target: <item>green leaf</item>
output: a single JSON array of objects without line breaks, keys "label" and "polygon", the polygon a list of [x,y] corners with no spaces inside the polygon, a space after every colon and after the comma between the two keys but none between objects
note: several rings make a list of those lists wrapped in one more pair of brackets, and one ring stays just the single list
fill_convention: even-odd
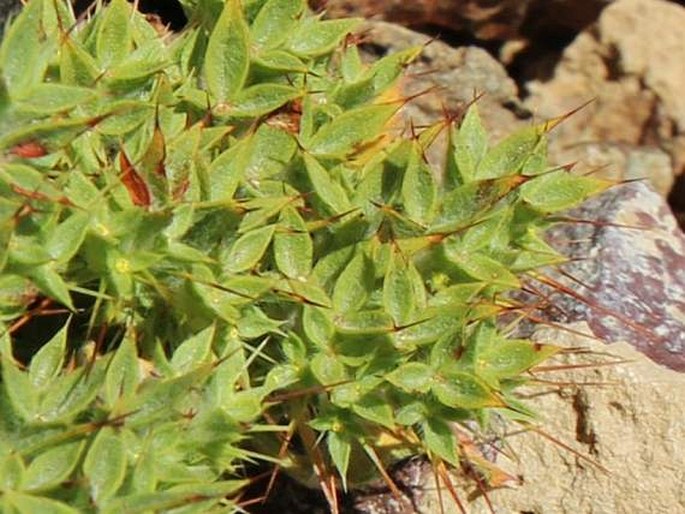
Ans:
[{"label": "green leaf", "polygon": [[[174,486],[168,490],[160,492],[133,494],[117,498],[112,501],[102,510],[102,514],[118,514],[122,513],[133,514],[141,514],[149,512],[171,512],[171,509],[176,509],[197,502],[199,498],[215,498],[217,501],[236,492],[246,485],[244,481],[233,480],[210,483],[191,483]],[[208,507],[204,507],[205,512],[209,511]]]},{"label": "green leaf", "polygon": [[41,33],[42,15],[44,0],[33,0],[26,5],[5,33],[0,48],[0,67],[6,86],[10,93],[21,92],[41,78],[44,71],[39,64],[42,42],[37,35]]},{"label": "green leaf", "polygon": [[186,401],[191,389],[197,387],[203,383],[214,369],[213,363],[208,363],[203,366],[199,367],[184,375],[170,379],[149,381],[144,381],[138,389],[137,394],[133,395],[127,404],[120,407],[127,412],[133,413],[127,419],[127,426],[132,427],[148,425],[158,419],[164,419],[175,411],[177,404]]},{"label": "green leaf", "polygon": [[307,72],[308,68],[300,59],[289,52],[281,50],[270,50],[262,53],[255,57],[254,62],[257,65],[267,69],[282,72],[298,72],[303,73]]},{"label": "green leaf", "polygon": [[96,54],[100,65],[106,69],[116,65],[125,60],[131,52],[132,48],[132,44],[131,31],[129,19],[131,15],[130,6],[126,0],[113,0],[106,9],[98,26],[98,32],[96,38]]},{"label": "green leaf", "polygon": [[488,151],[479,163],[476,172],[476,179],[490,179],[502,177],[517,173],[523,168],[530,156],[536,152],[539,146],[546,144],[543,127],[532,126],[521,130],[509,136]]},{"label": "green leaf", "polygon": [[333,307],[337,313],[346,313],[358,310],[363,307],[373,286],[374,276],[372,264],[364,253],[358,250],[353,258],[348,264],[338,278],[333,291]]},{"label": "green leaf", "polygon": [[304,333],[308,339],[319,347],[324,348],[328,347],[333,337],[335,330],[331,316],[330,309],[325,309],[309,305],[303,307],[302,323]]},{"label": "green leaf", "polygon": [[329,455],[341,478],[344,492],[347,490],[347,475],[351,451],[351,443],[343,436],[333,431],[329,431],[327,435],[326,441]]},{"label": "green leaf", "polygon": [[456,437],[449,425],[444,421],[436,417],[430,417],[427,421],[422,424],[423,434],[423,439],[428,450],[445,460],[454,466],[459,466],[459,458],[455,439]]},{"label": "green leaf", "polygon": [[283,322],[269,318],[262,309],[254,305],[249,305],[242,308],[241,316],[237,324],[237,327],[240,337],[247,339],[257,338],[267,334],[277,334],[281,333],[279,329]]},{"label": "green leaf", "polygon": [[335,319],[336,327],[340,333],[354,335],[364,335],[385,334],[394,331],[395,327],[392,318],[383,310],[363,310],[365,311],[351,312],[346,314]]},{"label": "green leaf", "polygon": [[435,213],[437,200],[437,187],[432,171],[423,156],[422,149],[415,144],[413,147],[404,177],[401,190],[405,210],[410,219],[420,224],[430,223]]},{"label": "green leaf", "polygon": [[207,171],[209,176],[209,182],[208,189],[211,200],[225,201],[230,200],[233,196],[245,174],[245,170],[249,161],[250,155],[250,140],[249,137],[232,146],[221,154],[212,162]]},{"label": "green leaf", "polygon": [[306,6],[304,0],[268,0],[260,10],[251,27],[252,36],[254,43],[260,47],[269,48],[276,46],[285,39],[297,23],[298,19],[303,12]]},{"label": "green leaf", "polygon": [[399,252],[393,252],[391,259],[386,272],[383,284],[383,304],[386,310],[393,318],[396,324],[400,326],[406,324],[412,319],[416,306],[416,302],[414,286],[409,268],[413,268],[413,264]]},{"label": "green leaf", "polygon": [[460,184],[468,183],[474,180],[480,162],[486,154],[488,146],[487,134],[481,122],[476,105],[472,105],[468,110],[459,128],[451,130],[450,137],[450,143],[454,161],[456,165],[458,176],[454,182]]},{"label": "green leaf", "polygon": [[134,393],[141,380],[140,366],[138,360],[137,345],[131,333],[125,335],[119,347],[116,351],[109,366],[105,379],[105,397],[108,405],[112,406],[120,397],[127,398]]},{"label": "green leaf", "polygon": [[430,389],[435,373],[433,369],[427,365],[419,362],[409,362],[401,366],[392,372],[385,376],[386,380],[408,393],[427,393]]},{"label": "green leaf", "polygon": [[80,367],[68,374],[53,380],[52,385],[45,394],[41,402],[39,415],[42,421],[47,422],[70,421],[75,416],[87,408],[99,392],[105,377],[104,370],[104,362],[100,361],[95,363],[89,371],[84,367]]},{"label": "green leaf", "polygon": [[56,500],[45,497],[39,497],[7,490],[8,499],[9,503],[12,504],[19,514],[32,514],[36,513],[45,514],[79,514],[80,511]]},{"label": "green leaf", "polygon": [[170,363],[172,368],[179,374],[184,374],[196,368],[207,360],[211,353],[211,345],[214,337],[215,327],[212,325],[207,328],[187,339],[174,351]]},{"label": "green leaf", "polygon": [[413,347],[432,343],[443,337],[448,337],[457,333],[462,328],[464,312],[456,311],[450,306],[446,308],[442,307],[430,308],[426,309],[421,315],[421,319],[415,323],[399,330],[395,335],[394,339],[397,346],[401,348],[409,349]]},{"label": "green leaf", "polygon": [[67,480],[78,463],[85,443],[82,441],[76,441],[63,444],[39,454],[30,464],[24,475],[21,485],[21,490],[30,492],[48,490],[58,486],[63,482]]},{"label": "green leaf", "polygon": [[460,186],[445,195],[443,202],[437,217],[429,229],[432,233],[450,232],[465,228],[477,221],[495,207],[498,202],[527,180],[517,174],[500,178],[475,181]]},{"label": "green leaf", "polygon": [[350,154],[362,151],[365,144],[369,144],[380,137],[385,126],[398,109],[397,105],[389,104],[379,104],[360,107],[344,112],[319,129],[307,143],[307,149],[313,155],[317,156],[345,158]]},{"label": "green leaf", "polygon": [[477,353],[476,363],[478,374],[485,377],[491,377],[498,380],[516,377],[561,351],[560,347],[548,344],[541,344],[526,340],[502,340],[498,339]]},{"label": "green leaf", "polygon": [[432,392],[440,402],[448,407],[466,409],[480,409],[488,407],[500,407],[503,405],[502,400],[495,395],[484,381],[471,374],[464,372],[452,372],[444,376],[439,374],[435,378],[431,386]]},{"label": "green leaf", "polygon": [[26,421],[34,421],[37,411],[38,403],[37,392],[30,382],[28,374],[20,370],[11,355],[11,345],[8,334],[2,351],[2,382],[14,410],[18,414]]},{"label": "green leaf", "polygon": [[33,268],[28,274],[29,277],[33,282],[43,293],[57,301],[73,311],[75,308],[70,297],[69,288],[59,273],[54,269],[53,265],[50,263]]},{"label": "green leaf", "polygon": [[223,289],[213,285],[205,284],[195,281],[191,281],[192,288],[199,296],[203,300],[204,304],[221,319],[233,324],[241,317],[233,299],[234,295],[223,290]]},{"label": "green leaf", "polygon": [[359,19],[352,19],[330,20],[321,21],[317,18],[313,17],[305,17],[300,22],[295,30],[289,32],[289,36],[286,43],[288,49],[297,55],[305,57],[315,57],[328,53],[340,42],[343,37],[356,27],[359,23]]},{"label": "green leaf", "polygon": [[225,270],[234,273],[246,271],[256,266],[260,261],[270,243],[276,227],[275,225],[269,225],[251,231],[244,234],[233,244],[226,260]]},{"label": "green leaf", "polygon": [[57,113],[69,110],[79,105],[85,104],[94,98],[96,94],[92,89],[75,86],[52,83],[44,83],[35,85],[16,99],[17,108],[23,111],[43,115]]},{"label": "green leaf", "polygon": [[100,73],[96,60],[77,42],[70,38],[65,38],[60,47],[60,79],[66,84],[76,86],[90,86],[94,84]]},{"label": "green leaf", "polygon": [[589,177],[572,175],[564,170],[560,170],[535,177],[521,187],[520,195],[522,199],[538,210],[545,213],[552,213],[572,208],[583,202],[590,197],[599,193],[615,184],[611,181]]},{"label": "green leaf", "polygon": [[279,226],[274,236],[274,256],[278,269],[289,278],[298,279],[305,279],[311,273],[313,258],[313,243],[304,221],[296,209],[291,205],[282,210],[279,219]]},{"label": "green leaf", "polygon": [[103,427],[97,434],[89,449],[83,464],[83,471],[89,483],[91,496],[96,505],[105,505],[108,499],[115,495],[125,479],[127,463],[126,452],[122,440],[111,427]]},{"label": "green leaf", "polygon": [[304,157],[305,165],[308,177],[317,196],[329,213],[333,215],[347,212],[350,208],[350,202],[347,194],[340,184],[333,180],[329,172],[312,156],[305,154]]},{"label": "green leaf", "polygon": [[78,251],[86,236],[92,218],[92,214],[88,212],[79,211],[72,214],[51,231],[46,243],[46,249],[57,263],[66,263],[71,260]]},{"label": "green leaf", "polygon": [[344,365],[334,356],[326,353],[320,352],[313,357],[310,364],[312,372],[318,381],[324,386],[331,385],[342,382],[348,379],[348,376]]},{"label": "green leaf", "polygon": [[0,456],[0,490],[5,494],[20,487],[25,471],[25,465],[21,456],[17,453],[11,453]]},{"label": "green leaf", "polygon": [[40,390],[50,385],[54,378],[58,376],[61,371],[65,359],[68,325],[66,322],[59,331],[32,357],[28,374],[30,383],[35,389]]},{"label": "green leaf", "polygon": [[139,88],[140,81],[150,77],[170,66],[167,58],[164,45],[158,40],[151,40],[140,46],[123,60],[109,69],[104,77],[103,81],[110,89],[120,91],[131,90],[135,90]]},{"label": "green leaf", "polygon": [[282,106],[287,102],[293,100],[303,94],[300,90],[290,86],[278,84],[263,83],[254,85],[241,90],[231,103],[231,107],[227,112],[230,116],[241,117],[256,117],[265,115],[277,109]]},{"label": "green leaf", "polygon": [[243,11],[239,0],[227,0],[220,16],[213,29],[208,42],[203,69],[204,76],[209,93],[217,102],[222,103],[234,98],[242,90],[247,77],[249,65],[249,30],[243,16]]},{"label": "green leaf", "polygon": [[393,409],[386,399],[377,395],[370,394],[363,397],[352,405],[352,409],[354,413],[367,420],[371,421],[376,424],[391,429],[395,429],[395,422],[393,414]]},{"label": "green leaf", "polygon": [[456,251],[454,252],[448,252],[449,259],[456,264],[469,275],[475,279],[483,282],[508,288],[517,289],[521,287],[521,283],[516,275],[510,272],[508,268],[499,262],[487,256],[480,253],[473,253],[466,251]]}]

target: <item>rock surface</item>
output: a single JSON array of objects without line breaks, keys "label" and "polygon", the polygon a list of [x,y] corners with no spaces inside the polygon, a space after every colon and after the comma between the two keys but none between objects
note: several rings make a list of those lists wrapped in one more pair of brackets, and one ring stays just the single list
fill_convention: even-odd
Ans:
[{"label": "rock surface", "polygon": [[[685,512],[685,490],[682,486],[685,476],[685,413],[681,410],[685,400],[685,375],[657,365],[625,343],[607,344],[563,330],[544,329],[537,334],[538,340],[572,348],[583,347],[595,354],[566,354],[558,360],[559,364],[627,361],[619,364],[536,373],[538,378],[565,384],[559,387],[544,385],[531,389],[530,405],[541,414],[540,428],[574,450],[568,451],[535,432],[519,433],[506,438],[507,451],[516,456],[517,462],[500,456],[497,463],[511,473],[521,475],[524,484],[515,488],[490,491],[488,496],[497,514],[571,514],[668,513]],[[385,502],[361,496],[356,506],[358,512],[366,514],[404,514],[410,512],[425,514],[441,512],[430,465],[424,462],[415,474],[424,477],[408,482],[406,490],[417,492],[416,482],[426,484],[414,495],[414,511],[403,509],[390,495]],[[461,499],[470,514],[491,513],[482,497],[467,505],[467,492],[461,491]],[[455,514],[460,512],[443,489],[442,496],[446,514]],[[581,323],[572,326],[573,331],[588,330]]]},{"label": "rock surface", "polygon": [[311,1],[316,6],[323,6],[331,16],[342,16],[357,15],[367,17],[374,17],[413,27],[422,26],[432,26],[456,32],[466,32],[481,40],[505,40],[519,37],[523,34],[530,36],[553,34],[557,31],[578,31],[594,21],[602,8],[613,0],[420,0],[409,2],[398,0],[389,0],[382,2],[374,0],[327,0],[325,1]]},{"label": "rock surface", "polygon": [[576,280],[566,280],[566,285],[582,297],[582,301],[565,294],[555,294],[552,300],[556,314],[552,314],[552,319],[564,321],[586,321],[597,336],[610,342],[626,341],[660,364],[679,371],[685,371],[685,237],[664,200],[644,183],[636,182],[617,187],[589,202],[572,214],[574,218],[590,220],[594,223],[569,223],[558,226],[550,235],[550,239],[563,253],[576,260],[564,268]]},{"label": "rock surface", "polygon": [[[668,156],[675,174],[681,173],[685,164],[685,96],[681,93],[685,79],[685,32],[681,29],[685,24],[685,7],[663,0],[618,0],[604,10],[596,24],[579,35],[564,52],[551,80],[528,83],[530,95],[525,104],[538,116],[545,118],[569,111],[594,98],[594,102],[560,126],[552,141],[551,158],[558,162],[580,161],[582,169],[607,165],[620,177],[625,177],[629,167],[626,163],[647,147],[661,153],[661,160]],[[666,174],[661,164],[653,176],[646,168],[646,174],[660,193],[667,195],[673,183],[673,174]]]}]

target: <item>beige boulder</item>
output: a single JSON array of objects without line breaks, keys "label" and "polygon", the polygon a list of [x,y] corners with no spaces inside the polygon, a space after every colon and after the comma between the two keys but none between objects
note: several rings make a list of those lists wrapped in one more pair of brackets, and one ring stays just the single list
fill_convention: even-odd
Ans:
[{"label": "beige boulder", "polygon": [[[566,449],[535,432],[524,432],[505,438],[505,452],[517,458],[509,459],[500,454],[496,463],[513,475],[519,475],[523,481],[520,486],[492,491],[487,494],[497,514],[629,514],[638,513],[673,514],[685,511],[685,411],[685,375],[659,366],[625,343],[606,344],[576,332],[588,330],[584,324],[576,324],[566,329],[542,329],[536,333],[536,339],[573,348],[583,348],[590,352],[566,354],[555,362],[560,365],[585,364],[589,362],[616,364],[535,373],[537,378],[550,382],[530,389],[528,402],[540,415],[540,428],[573,450]],[[421,514],[429,514],[441,512],[431,466],[424,462],[412,479],[402,487],[414,498],[403,504],[388,494],[359,502],[360,512],[394,514],[415,512]],[[490,512],[483,497],[467,503],[468,492],[461,490],[460,495],[465,508],[471,514],[485,514]],[[444,487],[441,495],[446,514],[460,513]]]},{"label": "beige boulder", "polygon": [[[685,73],[685,7],[663,0],[617,0],[604,10],[595,25],[582,32],[564,52],[551,80],[528,82],[529,96],[525,104],[540,118],[549,118],[574,109],[588,101],[594,101],[558,128],[552,139],[551,156],[557,162],[580,161],[581,172],[608,165],[607,171],[616,178],[634,178],[630,173],[630,162],[640,158],[645,149],[658,154],[657,161],[646,175],[661,194],[666,195],[672,187],[674,176],[682,172],[685,162],[685,97],[682,93]],[[671,174],[664,164],[665,158],[670,159]]]}]

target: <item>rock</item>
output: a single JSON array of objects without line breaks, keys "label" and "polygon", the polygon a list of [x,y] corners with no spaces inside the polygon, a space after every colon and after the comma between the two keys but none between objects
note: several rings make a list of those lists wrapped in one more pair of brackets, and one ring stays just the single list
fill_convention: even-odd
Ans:
[{"label": "rock", "polygon": [[[559,383],[559,386],[541,384],[530,388],[528,403],[540,416],[539,428],[572,449],[566,449],[533,431],[519,432],[513,425],[506,440],[506,453],[516,458],[511,460],[501,453],[497,463],[510,473],[521,475],[523,484],[517,487],[489,491],[488,496],[497,514],[606,514],[642,512],[673,513],[685,511],[685,490],[681,487],[685,476],[685,415],[682,410],[685,399],[685,375],[657,365],[625,343],[606,344],[576,333],[588,331],[582,323],[560,329],[545,329],[537,333],[536,339],[572,348],[582,347],[593,354],[568,353],[557,359],[559,366],[585,364],[589,361],[615,364],[535,373],[538,378]],[[415,506],[413,511],[402,510],[388,496],[360,497],[356,512],[367,514],[403,514],[407,512],[427,514],[441,511],[431,467],[425,462],[419,470],[421,476],[404,489],[409,492]],[[470,514],[487,514],[491,512],[482,496],[471,502],[467,502],[468,491],[461,489],[458,496]],[[441,494],[445,514],[460,514],[444,487]]]},{"label": "rock", "polygon": [[554,228],[549,238],[553,245],[575,260],[564,268],[574,280],[566,280],[566,285],[576,291],[584,301],[579,301],[568,295],[556,294],[552,301],[554,308],[551,319],[555,321],[586,321],[597,336],[608,341],[625,341],[657,362],[678,371],[685,371],[685,241],[685,237],[662,197],[645,184],[637,182],[620,186],[589,202],[572,214],[574,218],[589,220],[593,223],[567,223]]},{"label": "rock", "polygon": [[373,17],[412,27],[431,26],[457,32],[467,32],[482,40],[494,39],[501,40],[516,37],[519,27],[523,22],[530,0],[474,0],[470,1],[458,0],[421,0],[413,2],[394,0],[379,2],[372,0],[325,0],[325,7],[328,14],[334,17],[356,15],[368,18]]},{"label": "rock", "polygon": [[374,0],[320,0],[310,2],[319,7],[324,7],[329,15],[335,17],[355,15],[368,18],[373,17],[412,27],[432,27],[436,29],[446,29],[454,33],[467,33],[480,40],[494,40],[501,41],[522,37],[534,38],[558,36],[559,32],[568,33],[576,33],[595,20],[600,12],[611,0],[419,0],[412,2],[393,0],[382,2]]},{"label": "rock", "polygon": [[[618,0],[603,11],[597,23],[579,35],[564,52],[552,79],[547,82],[535,81],[528,84],[529,96],[525,104],[541,118],[556,116],[593,99],[592,103],[561,125],[552,139],[551,156],[555,162],[581,161],[581,170],[598,165],[609,165],[619,177],[626,177],[632,152],[649,148],[659,150],[670,157],[674,173],[679,174],[685,165],[685,98],[682,94],[682,85],[685,81],[685,32],[681,29],[685,23],[685,7],[663,0]],[[667,195],[674,178],[665,178],[662,167],[652,183],[663,195]],[[598,148],[615,147],[624,156],[615,163],[615,150],[598,159]],[[646,176],[652,179],[649,169],[644,169]]]}]

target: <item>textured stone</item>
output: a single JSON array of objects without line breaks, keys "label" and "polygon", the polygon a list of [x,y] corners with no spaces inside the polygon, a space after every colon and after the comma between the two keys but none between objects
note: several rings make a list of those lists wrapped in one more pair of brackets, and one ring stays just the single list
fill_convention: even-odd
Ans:
[{"label": "textured stone", "polygon": [[579,301],[567,295],[557,294],[551,299],[555,309],[549,311],[552,319],[566,321],[586,321],[597,336],[608,341],[626,341],[657,362],[676,370],[685,372],[685,237],[665,201],[644,183],[637,182],[617,187],[587,203],[573,214],[576,218],[590,220],[595,223],[572,223],[561,225],[550,234],[551,241],[567,255],[577,260],[564,268],[576,281],[566,281],[569,286],[585,300]]},{"label": "textured stone", "polygon": [[481,40],[505,40],[517,38],[522,36],[533,37],[571,31],[577,32],[595,20],[600,12],[611,0],[418,0],[410,2],[399,0],[388,0],[381,2],[374,0],[328,0],[324,1],[311,1],[316,6],[324,6],[331,16],[341,16],[358,15],[366,17],[374,17],[413,27],[428,26],[445,29],[459,33],[468,33]]},{"label": "textured stone", "polygon": [[[544,384],[530,388],[528,402],[540,416],[539,428],[573,450],[566,449],[533,431],[521,432],[512,426],[504,447],[513,460],[500,453],[497,463],[510,473],[521,477],[523,485],[491,491],[487,494],[496,514],[572,514],[673,513],[685,511],[685,490],[682,486],[685,476],[685,414],[682,409],[685,399],[685,375],[657,365],[625,343],[606,344],[576,333],[588,331],[582,323],[565,329],[544,329],[536,334],[538,340],[576,349],[582,348],[591,353],[568,353],[555,361],[561,366],[603,362],[616,364],[536,373],[536,377],[561,385]],[[415,460],[409,466],[414,475],[404,486],[414,510],[408,510],[388,493],[360,497],[356,505],[358,513],[371,514],[442,513],[431,466],[424,462],[420,467]],[[470,489],[457,491],[468,513],[487,514],[491,512],[482,496],[468,503]],[[445,514],[461,513],[443,486],[441,494]]]},{"label": "textured stone", "polygon": [[[657,148],[669,155],[675,175],[681,173],[685,164],[685,97],[682,93],[682,86],[685,81],[685,32],[681,29],[685,24],[685,7],[663,0],[618,0],[604,10],[596,24],[579,35],[565,50],[551,80],[529,82],[526,104],[536,115],[545,118],[569,111],[590,100],[594,101],[559,127],[552,138],[551,157],[558,162],[580,161],[580,171],[589,169],[588,160],[598,146],[616,146],[626,155],[635,149]],[[596,164],[605,165],[622,178],[627,171],[626,158],[615,161],[612,156]],[[654,187],[666,196],[672,181],[659,176],[653,180]],[[646,175],[651,181],[650,169],[644,169]]]}]

